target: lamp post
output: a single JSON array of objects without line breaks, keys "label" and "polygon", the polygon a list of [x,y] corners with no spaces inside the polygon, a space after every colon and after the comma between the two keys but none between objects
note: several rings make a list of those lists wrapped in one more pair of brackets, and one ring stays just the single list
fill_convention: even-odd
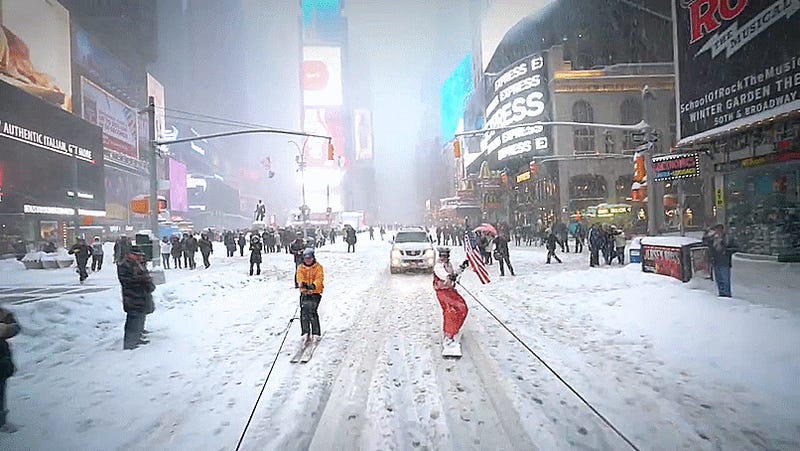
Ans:
[{"label": "lamp post", "polygon": [[304,142],[302,149],[295,141],[289,140],[288,143],[294,145],[298,153],[295,159],[301,174],[301,200],[302,204],[300,208],[302,221],[303,221],[303,236],[305,240],[307,237],[307,228],[308,206],[306,205],[304,175],[304,172],[306,165],[304,158],[305,152],[304,152],[307,139]]}]

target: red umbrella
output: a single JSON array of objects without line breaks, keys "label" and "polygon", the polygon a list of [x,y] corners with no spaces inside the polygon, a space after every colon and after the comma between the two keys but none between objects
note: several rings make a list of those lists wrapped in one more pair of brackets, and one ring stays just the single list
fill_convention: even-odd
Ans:
[{"label": "red umbrella", "polygon": [[487,223],[483,223],[474,229],[473,232],[483,232],[488,233],[494,236],[498,235],[497,231],[493,225]]}]

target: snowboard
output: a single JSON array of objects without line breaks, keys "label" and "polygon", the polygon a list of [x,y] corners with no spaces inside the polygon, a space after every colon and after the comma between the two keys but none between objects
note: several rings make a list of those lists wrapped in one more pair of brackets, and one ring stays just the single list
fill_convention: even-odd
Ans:
[{"label": "snowboard", "polygon": [[442,355],[445,358],[450,358],[457,359],[462,357],[461,345],[459,341],[455,341],[450,344],[443,344]]}]

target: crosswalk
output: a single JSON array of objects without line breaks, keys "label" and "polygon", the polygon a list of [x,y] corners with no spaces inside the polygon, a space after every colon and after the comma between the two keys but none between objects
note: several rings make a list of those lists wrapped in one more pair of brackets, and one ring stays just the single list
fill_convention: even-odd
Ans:
[{"label": "crosswalk", "polygon": [[64,296],[96,293],[112,289],[114,287],[108,286],[73,286],[65,285],[61,286],[53,285],[45,286],[17,286],[13,287],[5,286],[0,286],[0,304],[21,305],[46,299],[58,298]]}]

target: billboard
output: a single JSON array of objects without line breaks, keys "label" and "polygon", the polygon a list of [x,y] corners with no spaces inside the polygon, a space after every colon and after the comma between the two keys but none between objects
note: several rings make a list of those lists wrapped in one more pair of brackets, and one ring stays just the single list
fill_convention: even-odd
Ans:
[{"label": "billboard", "polygon": [[185,164],[173,159],[169,159],[169,177],[170,183],[169,210],[175,212],[184,212],[188,211],[187,184],[187,170]]},{"label": "billboard", "polygon": [[132,75],[131,69],[114,55],[100,45],[83,29],[74,23],[72,27],[73,37],[73,52],[72,57],[77,69],[85,74],[89,79],[94,80],[105,86],[119,89],[128,96],[136,98],[143,93]]},{"label": "billboard", "polygon": [[0,213],[18,214],[23,213],[73,214],[75,205],[87,216],[105,216],[105,209],[103,183],[103,160],[101,130],[64,111],[52,107],[47,102],[28,95],[21,90],[0,82],[0,174]]},{"label": "billboard", "polygon": [[42,0],[1,0],[0,6],[0,80],[23,90],[67,111],[72,111],[72,84],[70,46],[70,23],[69,12],[57,2]]},{"label": "billboard", "polygon": [[679,154],[653,157],[652,160],[654,176],[654,181],[666,181],[687,178],[696,177],[700,175],[700,163],[699,154],[694,153],[688,154]]},{"label": "billboard", "polygon": [[344,154],[345,144],[344,114],[341,109],[310,108],[306,107],[304,111],[303,122],[303,131],[307,133],[331,136],[335,151],[335,161],[327,160],[328,144],[325,139],[309,137],[305,144],[305,161],[308,167],[347,165]]},{"label": "billboard", "polygon": [[[165,116],[165,104],[164,87],[158,80],[149,73],[147,73],[147,95],[154,98],[155,114],[155,135],[156,139],[161,139],[166,129]],[[145,135],[150,132],[140,127],[141,133]]]},{"label": "billboard", "polygon": [[303,105],[308,106],[341,106],[343,102],[341,48],[328,46],[305,46],[303,50],[303,58],[301,86],[303,90]]},{"label": "billboard", "polygon": [[538,121],[550,121],[552,116],[549,96],[546,60],[541,54],[534,54],[515,63],[499,73],[491,87],[488,103],[484,114],[487,119],[485,128],[495,128],[519,125],[519,127],[501,131],[485,133],[481,145],[482,150],[488,153],[497,152],[497,159],[501,160],[518,155],[540,156],[552,154],[553,150],[548,127],[532,124]]},{"label": "billboard", "polygon": [[472,60],[472,56],[468,53],[458,65],[443,84],[440,92],[441,102],[441,111],[442,141],[446,142],[452,140],[460,125],[463,121],[466,108],[466,104],[473,91]]},{"label": "billboard", "polygon": [[106,165],[105,172],[106,210],[108,219],[130,222],[131,218],[131,213],[129,209],[129,202],[136,196],[149,193],[149,180],[146,176],[118,168],[110,165]]},{"label": "billboard", "polygon": [[103,146],[106,151],[123,155],[135,159],[139,158],[138,149],[139,145],[138,126],[139,118],[136,111],[84,77],[81,77],[82,113],[84,119],[101,127],[103,131]]},{"label": "billboard", "polygon": [[373,135],[370,110],[364,109],[355,109],[353,113],[355,158],[357,160],[367,160],[373,158]]},{"label": "billboard", "polygon": [[678,95],[676,99],[679,125],[679,144],[763,120],[779,114],[800,108],[800,61],[797,56],[800,49],[800,0],[673,0],[674,20],[674,47],[678,78]]}]

